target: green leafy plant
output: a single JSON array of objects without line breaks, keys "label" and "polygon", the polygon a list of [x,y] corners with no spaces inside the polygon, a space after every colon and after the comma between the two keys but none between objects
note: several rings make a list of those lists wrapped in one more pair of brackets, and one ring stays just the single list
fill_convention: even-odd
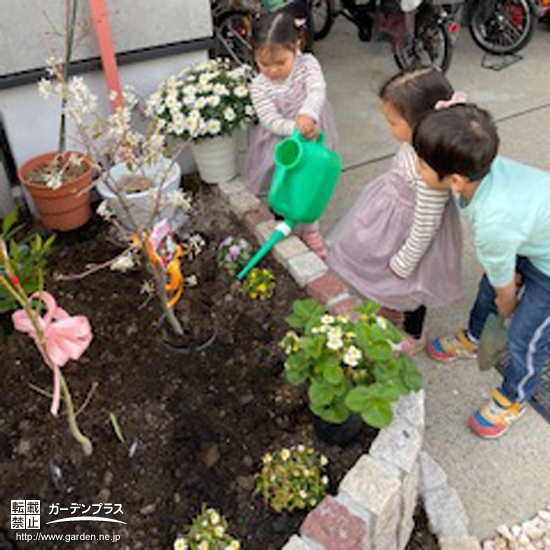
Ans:
[{"label": "green leafy plant", "polygon": [[179,536],[175,541],[173,546],[174,550],[239,550],[241,547],[240,542],[233,537],[228,532],[228,524],[225,518],[212,508],[207,509],[203,507],[201,514],[197,516],[189,527],[185,536]]},{"label": "green leafy plant", "polygon": [[254,299],[264,300],[269,299],[273,296],[275,289],[275,279],[271,271],[267,269],[261,269],[253,268],[244,280],[241,286],[241,291]]},{"label": "green leafy plant", "polygon": [[[6,244],[10,259],[13,280],[19,283],[26,293],[30,295],[42,286],[42,274],[47,264],[46,259],[51,250],[55,238],[52,234],[45,242],[39,234],[33,234],[20,240],[15,239],[22,229],[22,225],[17,225],[18,215],[17,209],[13,209],[3,220],[0,237]],[[19,304],[12,293],[8,291],[4,285],[0,285],[0,312],[7,312],[18,308]],[[6,269],[4,265],[0,265],[0,275],[6,275]]]},{"label": "green leafy plant", "polygon": [[338,424],[345,422],[352,413],[360,414],[364,422],[374,427],[381,428],[388,426],[393,420],[392,403],[397,402],[401,395],[422,388],[422,377],[414,362],[408,355],[393,351],[402,338],[400,331],[384,318],[377,315],[380,305],[367,301],[357,308],[358,317],[355,321],[347,317],[328,315],[326,308],[312,299],[295,301],[292,314],[285,319],[291,329],[281,343],[288,357],[285,363],[285,376],[292,385],[308,384],[309,409],[327,423]]},{"label": "green leafy plant", "polygon": [[264,455],[262,470],[256,475],[256,490],[273,509],[279,513],[285,510],[292,511],[296,509],[308,509],[317,505],[325,496],[329,479],[324,473],[324,468],[328,463],[328,459],[311,448],[306,448],[303,444],[288,448],[284,448],[273,454],[268,453]]},{"label": "green leafy plant", "polygon": [[241,269],[244,268],[252,256],[252,247],[250,243],[244,239],[227,236],[220,244],[218,248],[218,265],[228,271],[231,276],[236,276]]}]

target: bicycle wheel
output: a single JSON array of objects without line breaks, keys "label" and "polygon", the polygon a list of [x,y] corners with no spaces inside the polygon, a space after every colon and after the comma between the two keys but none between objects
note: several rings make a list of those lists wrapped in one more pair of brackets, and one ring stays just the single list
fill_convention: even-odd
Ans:
[{"label": "bicycle wheel", "polygon": [[309,0],[310,4],[310,16],[313,29],[313,37],[315,41],[320,40],[326,37],[330,31],[333,23],[333,12],[331,0]]},{"label": "bicycle wheel", "polygon": [[240,65],[245,64],[253,66],[254,61],[251,43],[251,33],[252,27],[251,14],[245,10],[232,10],[221,13],[214,21],[214,35],[216,40],[215,53],[216,57],[222,57],[229,58],[234,62]]},{"label": "bicycle wheel", "polygon": [[488,6],[480,2],[472,6],[468,20],[469,31],[475,43],[483,50],[491,54],[502,55],[515,53],[525,47],[532,38],[535,28],[537,19],[535,5],[529,0],[493,0],[492,4]]},{"label": "bicycle wheel", "polygon": [[432,16],[418,22],[415,39],[409,40],[393,40],[392,43],[394,58],[396,63],[400,69],[422,66],[431,65],[439,68],[442,72],[446,72],[450,65],[452,57],[452,41],[448,30],[444,21],[439,21],[435,14]]}]

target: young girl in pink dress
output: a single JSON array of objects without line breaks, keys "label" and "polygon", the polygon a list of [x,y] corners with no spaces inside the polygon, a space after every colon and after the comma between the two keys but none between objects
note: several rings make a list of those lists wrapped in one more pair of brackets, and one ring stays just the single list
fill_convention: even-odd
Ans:
[{"label": "young girl in pink dress", "polygon": [[453,96],[453,89],[442,73],[432,68],[421,68],[402,72],[389,80],[380,90],[381,108],[393,136],[402,144],[393,161],[391,169],[367,185],[354,206],[328,237],[329,245],[328,263],[332,269],[349,282],[365,296],[378,302],[384,307],[404,313],[404,328],[406,336],[401,346],[404,351],[411,354],[421,349],[425,343],[423,328],[427,305],[447,305],[459,299],[461,284],[461,227],[456,204],[450,191],[430,188],[419,178],[416,167],[416,155],[411,145],[413,131],[418,122],[433,109],[444,107]]},{"label": "young girl in pink dress", "polygon": [[[252,129],[243,171],[243,177],[246,187],[257,196],[267,196],[274,168],[274,146],[282,139],[291,135],[296,128],[308,139],[315,139],[319,131],[326,131],[326,145],[333,150],[337,144],[336,125],[326,98],[325,81],[320,65],[312,54],[302,53],[299,48],[299,36],[293,17],[287,13],[280,12],[261,16],[255,23],[252,36],[256,63],[260,72],[251,83],[251,95],[253,104],[259,119],[259,124]],[[301,226],[301,237],[308,246],[322,258],[326,256],[325,245],[316,224]]]}]

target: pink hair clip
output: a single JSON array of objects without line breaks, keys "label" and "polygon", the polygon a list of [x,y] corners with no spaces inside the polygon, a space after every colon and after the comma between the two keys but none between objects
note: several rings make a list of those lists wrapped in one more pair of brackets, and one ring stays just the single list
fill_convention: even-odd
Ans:
[{"label": "pink hair clip", "polygon": [[468,98],[466,92],[457,91],[459,92],[454,92],[450,99],[446,100],[441,100],[437,101],[434,107],[435,110],[441,110],[446,109],[454,105],[463,104],[467,103]]}]

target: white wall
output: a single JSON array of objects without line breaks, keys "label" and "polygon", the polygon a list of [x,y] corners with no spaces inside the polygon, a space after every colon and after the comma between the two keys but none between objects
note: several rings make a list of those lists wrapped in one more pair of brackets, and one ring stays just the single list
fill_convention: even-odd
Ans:
[{"label": "white wall", "polygon": [[[46,100],[39,95],[37,85],[33,84],[0,91],[0,110],[3,114],[6,129],[16,164],[19,165],[32,156],[57,149],[59,131],[60,104],[58,100],[52,97]],[[161,81],[190,64],[204,60],[207,56],[206,52],[193,52],[120,67],[121,86],[132,85],[140,95],[147,97],[158,85]],[[98,96],[103,112],[108,113],[108,96],[103,73],[98,71],[83,75],[93,93]],[[186,161],[183,167],[186,172],[191,165]]]},{"label": "white wall", "polygon": [[[212,32],[209,0],[106,0],[106,8],[110,23],[112,39],[116,52],[122,52],[211,36]],[[45,58],[54,52],[61,57],[63,53],[62,33],[64,29],[65,0],[0,0],[0,76],[43,66]],[[97,57],[99,53],[87,0],[79,0],[78,31],[72,60]]]}]

